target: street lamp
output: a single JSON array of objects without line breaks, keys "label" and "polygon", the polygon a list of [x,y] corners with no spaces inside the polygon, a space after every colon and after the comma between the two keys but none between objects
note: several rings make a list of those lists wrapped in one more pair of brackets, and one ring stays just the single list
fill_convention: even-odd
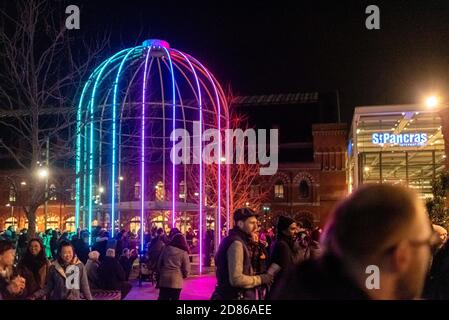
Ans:
[{"label": "street lamp", "polygon": [[49,174],[48,168],[44,167],[40,167],[37,172],[39,178],[43,179],[48,178]]},{"label": "street lamp", "polygon": [[431,109],[436,107],[439,103],[439,98],[436,96],[430,96],[426,98],[425,103],[427,107],[427,108]]}]

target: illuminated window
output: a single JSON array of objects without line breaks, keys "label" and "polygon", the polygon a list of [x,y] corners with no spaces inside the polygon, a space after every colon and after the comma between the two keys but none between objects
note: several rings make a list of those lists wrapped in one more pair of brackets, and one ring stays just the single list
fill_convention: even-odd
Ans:
[{"label": "illuminated window", "polygon": [[185,199],[186,197],[186,185],[184,181],[181,181],[179,185],[179,198],[181,199]]},{"label": "illuminated window", "polygon": [[75,194],[76,189],[75,184],[73,184],[71,185],[70,194],[70,198],[72,201],[76,199],[76,192]]},{"label": "illuminated window", "polygon": [[274,194],[275,198],[282,199],[284,198],[284,186],[282,182],[277,182],[274,187]]},{"label": "illuminated window", "polygon": [[140,182],[136,182],[134,186],[134,198],[136,199],[140,199],[141,197],[141,186]]},{"label": "illuminated window", "polygon": [[9,190],[9,202],[15,202],[16,200],[16,194],[15,190],[13,186],[11,186]]},{"label": "illuminated window", "polygon": [[56,188],[54,184],[51,184],[49,188],[49,192],[50,200],[57,200],[56,192]]},{"label": "illuminated window", "polygon": [[165,198],[165,192],[164,185],[161,180],[156,184],[155,191],[156,200],[161,201],[163,201]]}]

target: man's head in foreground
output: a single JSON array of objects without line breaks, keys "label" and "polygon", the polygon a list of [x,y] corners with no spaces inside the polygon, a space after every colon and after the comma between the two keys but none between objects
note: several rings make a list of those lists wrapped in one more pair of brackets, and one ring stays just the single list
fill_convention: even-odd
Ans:
[{"label": "man's head in foreground", "polygon": [[[367,185],[360,188],[352,194],[338,206],[327,224],[322,238],[327,252],[336,255],[342,262],[344,268],[360,288],[366,292],[371,299],[412,299],[420,297],[429,265],[435,238],[429,219],[422,201],[412,190],[401,187],[389,185]],[[369,286],[367,279],[372,273],[367,271],[367,266],[377,266],[379,270],[379,286]]]}]

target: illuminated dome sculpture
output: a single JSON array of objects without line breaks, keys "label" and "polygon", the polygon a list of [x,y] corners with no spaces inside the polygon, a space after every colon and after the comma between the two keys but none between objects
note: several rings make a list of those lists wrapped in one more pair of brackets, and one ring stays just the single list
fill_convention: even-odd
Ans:
[{"label": "illuminated dome sculpture", "polygon": [[[201,158],[196,164],[176,164],[170,160],[170,152],[176,142],[169,139],[173,129],[186,129],[192,136],[194,123],[200,126],[200,139],[205,130],[215,128],[222,132],[228,125],[228,108],[225,95],[217,80],[200,62],[191,56],[172,48],[164,41],[151,39],[139,46],[122,50],[100,64],[90,77],[82,90],[77,113],[76,168],[76,195],[75,226],[91,229],[93,220],[99,210],[107,213],[113,236],[121,210],[133,210],[140,213],[140,226],[145,226],[152,210],[164,210],[170,214],[168,220],[172,227],[176,226],[183,212],[196,212],[199,233],[203,234],[207,216],[214,207],[218,211],[216,224],[223,227],[225,218],[229,216],[228,207],[227,180],[225,164],[220,164],[223,147],[221,134],[218,143],[218,162],[206,165]],[[120,191],[129,174],[138,177],[136,185],[140,184],[140,200],[123,202]],[[215,187],[206,186],[206,176],[215,170]],[[141,227],[140,236],[142,246],[145,227]],[[197,146],[202,151],[204,142]],[[195,145],[190,149],[191,155],[195,150]]]}]

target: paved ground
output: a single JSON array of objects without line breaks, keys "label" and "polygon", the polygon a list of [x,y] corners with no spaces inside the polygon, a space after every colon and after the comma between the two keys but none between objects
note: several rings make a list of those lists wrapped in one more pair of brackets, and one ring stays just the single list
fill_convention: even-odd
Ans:
[{"label": "paved ground", "polygon": [[[184,283],[184,287],[182,291],[180,296],[181,300],[209,300],[212,293],[214,289],[216,282],[215,274],[211,273],[201,275],[194,275],[186,279]],[[131,291],[125,299],[126,300],[157,300],[158,296],[159,290],[150,284],[152,283],[146,282],[142,283],[142,287],[138,286],[138,280],[132,280],[133,287]]]}]

